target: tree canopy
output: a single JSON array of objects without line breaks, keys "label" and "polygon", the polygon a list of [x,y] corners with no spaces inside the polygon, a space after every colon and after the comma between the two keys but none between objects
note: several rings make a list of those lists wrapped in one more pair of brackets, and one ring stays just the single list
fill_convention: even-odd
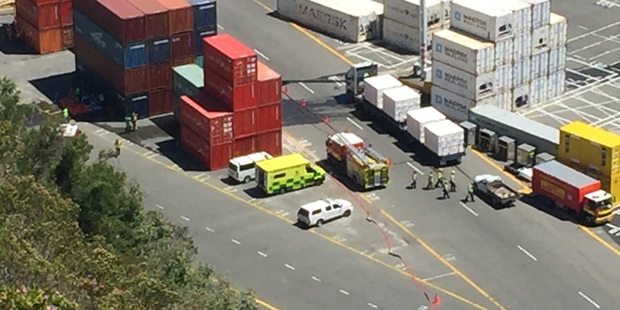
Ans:
[{"label": "tree canopy", "polygon": [[0,302],[4,309],[26,310],[125,309],[253,310],[257,308],[251,292],[238,292],[208,266],[196,261],[197,249],[186,227],[177,226],[166,219],[161,213],[144,211],[142,207],[142,194],[139,185],[101,156],[93,161],[90,155],[93,149],[85,135],[69,138],[63,137],[58,129],[62,120],[40,112],[35,104],[21,104],[17,85],[4,77],[0,82]]}]

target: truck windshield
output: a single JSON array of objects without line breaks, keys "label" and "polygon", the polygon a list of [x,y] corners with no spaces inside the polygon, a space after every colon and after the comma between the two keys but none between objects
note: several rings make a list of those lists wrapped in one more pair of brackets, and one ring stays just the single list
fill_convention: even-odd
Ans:
[{"label": "truck windshield", "polygon": [[609,208],[612,204],[611,200],[609,198],[608,200],[604,200],[596,202],[594,201],[590,201],[589,205],[592,210],[596,210]]}]

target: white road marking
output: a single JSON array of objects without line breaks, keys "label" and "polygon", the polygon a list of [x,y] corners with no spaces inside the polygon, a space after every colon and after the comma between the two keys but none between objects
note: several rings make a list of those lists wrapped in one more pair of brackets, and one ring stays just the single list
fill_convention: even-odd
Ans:
[{"label": "white road marking", "polygon": [[163,206],[156,204],[156,207],[160,209],[161,210],[165,209],[164,208]]},{"label": "white road marking", "polygon": [[446,259],[448,261],[455,261],[456,259],[454,255],[450,253],[447,254],[443,256],[445,260]]},{"label": "white road marking", "polygon": [[374,304],[369,302],[368,305],[370,307],[374,309],[378,309],[378,306]]},{"label": "white road marking", "polygon": [[369,200],[374,201],[380,200],[380,197],[374,193],[370,193],[365,195]]},{"label": "white road marking", "polygon": [[620,217],[620,208],[618,209],[613,212],[615,215],[619,215]]},{"label": "white road marking", "polygon": [[456,274],[454,272],[450,272],[452,273],[448,273],[439,275],[436,276],[423,279],[421,280],[424,281],[430,281],[446,277],[451,276]]},{"label": "white road marking", "polygon": [[578,25],[578,28],[585,30],[589,30],[590,29],[586,27],[581,25]]},{"label": "white road marking", "polygon": [[99,129],[94,132],[94,133],[98,134],[99,133],[104,132],[104,129]]},{"label": "white road marking", "polygon": [[472,214],[477,217],[479,216],[478,214],[469,207],[463,203],[461,201],[460,205],[467,210]]},{"label": "white road marking", "polygon": [[189,218],[184,216],[180,216],[180,218],[186,221],[190,221],[190,219]]},{"label": "white road marking", "polygon": [[196,180],[197,180],[201,178],[201,177],[205,175],[205,173],[201,173],[192,177]]},{"label": "white road marking", "polygon": [[346,84],[340,77],[336,76],[331,76],[327,78],[329,79],[328,80],[335,82],[338,88],[346,86]]},{"label": "white road marking", "polygon": [[205,227],[205,229],[209,232],[214,233],[215,231],[209,227]]},{"label": "white road marking", "polygon": [[231,193],[237,192],[237,189],[232,187],[233,186],[229,186],[223,189],[223,190],[228,192]]},{"label": "white road marking", "polygon": [[307,148],[313,145],[312,144],[312,143],[307,140],[303,139],[304,140],[299,140],[298,142],[302,147]]},{"label": "white road marking", "polygon": [[257,54],[261,57],[268,61],[270,60],[267,56],[258,50],[256,49],[253,50],[257,53],[255,54]]},{"label": "white road marking", "polygon": [[313,90],[304,83],[300,82],[301,83],[297,83],[305,89],[312,94],[315,94],[315,91]]},{"label": "white road marking", "polygon": [[156,153],[154,153],[150,155],[145,158],[152,159],[158,156],[160,154]]},{"label": "white road marking", "polygon": [[354,120],[349,117],[346,117],[347,121],[348,121],[360,130],[363,130],[363,127],[355,122]]},{"label": "white road marking", "polygon": [[257,253],[261,256],[266,258],[267,257],[267,253],[266,255],[265,253],[261,251],[257,251]]},{"label": "white road marking", "polygon": [[320,283],[322,281],[320,279],[315,276],[312,276],[312,280],[313,280]]},{"label": "white road marking", "polygon": [[601,308],[599,304],[598,304],[592,299],[582,292],[580,291],[579,290],[578,294],[587,301],[592,304],[595,308],[599,309]]},{"label": "white road marking", "polygon": [[350,293],[342,289],[341,289],[338,291],[344,295],[349,296],[350,294]]},{"label": "white road marking", "polygon": [[109,131],[105,131],[100,133],[97,135],[100,137],[102,137],[110,133]]},{"label": "white road marking", "polygon": [[518,249],[521,251],[530,258],[535,261],[537,261],[537,258],[529,252],[524,248],[522,246],[518,245]]},{"label": "white road marking", "polygon": [[395,267],[401,270],[405,270],[406,269],[406,265],[404,263],[400,263],[396,265],[395,266]]},{"label": "white road marking", "polygon": [[618,227],[614,225],[608,223],[607,225],[606,223],[606,227],[610,228],[610,230],[608,232],[609,234],[614,235],[617,237],[620,237],[620,227]]},{"label": "white road marking", "polygon": [[142,154],[143,157],[147,157],[151,155],[152,154],[154,153],[152,151],[148,151],[143,153]]},{"label": "white road marking", "polygon": [[284,265],[284,266],[289,269],[294,271],[295,269],[296,268],[291,265],[287,263]]},{"label": "white road marking", "polygon": [[413,164],[411,162],[407,162],[407,165],[413,169],[417,171],[418,174],[423,175],[425,174]]},{"label": "white road marking", "polygon": [[337,241],[343,243],[347,241],[349,239],[339,236],[335,235],[337,236],[333,236],[332,238]]},{"label": "white road marking", "polygon": [[412,222],[408,220],[403,221],[399,222],[405,226],[405,227],[410,228],[415,226],[416,225]]},{"label": "white road marking", "polygon": [[231,239],[232,242],[238,245],[240,245],[240,242],[235,239]]},{"label": "white road marking", "polygon": [[217,26],[219,28],[217,29],[224,30],[224,26],[223,28],[222,26],[218,24]]}]

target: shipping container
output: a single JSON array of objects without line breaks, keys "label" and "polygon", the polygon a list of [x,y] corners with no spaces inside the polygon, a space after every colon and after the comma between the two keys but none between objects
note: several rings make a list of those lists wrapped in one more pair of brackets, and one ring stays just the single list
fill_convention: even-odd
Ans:
[{"label": "shipping container", "polygon": [[511,93],[512,101],[512,106],[510,110],[514,112],[524,109],[529,107],[530,99],[530,83],[516,86],[512,89],[512,95]]},{"label": "shipping container", "polygon": [[[383,21],[382,38],[383,42],[393,46],[401,52],[408,53],[419,53],[421,48],[420,31],[418,28],[413,28],[389,19],[384,19]],[[428,32],[426,41],[427,47],[431,46],[432,33]]]},{"label": "shipping container", "polygon": [[532,5],[532,30],[543,26],[549,24],[551,11],[551,4],[550,0],[520,0],[522,1],[531,5]]},{"label": "shipping container", "polygon": [[255,82],[257,74],[257,56],[254,51],[233,37],[227,34],[219,34],[219,35],[203,38],[204,67],[214,72],[223,78],[233,86]]},{"label": "shipping container", "polygon": [[145,92],[149,90],[149,76],[148,67],[142,67],[134,69],[125,70],[118,66],[111,60],[98,50],[90,45],[79,33],[74,35],[74,52],[77,57],[96,72],[109,83],[113,85],[117,90],[126,95]]},{"label": "shipping container", "polygon": [[146,35],[147,39],[162,37],[168,37],[170,32],[170,23],[168,9],[162,4],[154,0],[126,0],[140,10],[145,16]]},{"label": "shipping container", "polygon": [[194,64],[195,59],[196,58],[192,56],[190,57],[189,57],[171,61],[172,67],[183,66],[183,65]]},{"label": "shipping container", "polygon": [[258,146],[258,137],[255,135],[246,137],[243,138],[235,139],[233,153],[233,157],[244,156],[259,151]]},{"label": "shipping container", "polygon": [[16,0],[15,3],[17,16],[18,16],[39,30],[44,30],[61,27],[61,18],[60,3],[55,3],[45,4],[39,6],[29,0]]},{"label": "shipping container", "polygon": [[549,74],[551,74],[560,71],[564,71],[566,68],[566,59],[567,53],[566,48],[567,47],[563,46],[558,48],[550,50],[548,58],[549,69],[548,70]]},{"label": "shipping container", "polygon": [[257,115],[258,109],[254,108],[256,109],[251,109],[239,111],[235,111],[233,115],[233,132],[235,139],[253,135],[256,135],[258,132],[257,124],[258,120]]},{"label": "shipping container", "polygon": [[431,88],[431,105],[440,112],[453,121],[460,122],[468,120],[469,110],[478,105],[496,105],[496,97],[494,96],[477,101],[465,98],[449,91],[433,85]]},{"label": "shipping container", "polygon": [[410,135],[416,140],[423,144],[425,140],[425,126],[428,124],[447,119],[443,114],[433,107],[426,107],[421,109],[413,110],[407,112],[407,130]]},{"label": "shipping container", "polygon": [[230,109],[234,111],[250,109],[256,109],[258,102],[258,91],[255,83],[249,83],[236,86],[231,86],[226,80],[207,68],[204,68],[204,87],[206,92],[212,96],[224,102]]},{"label": "shipping container", "polygon": [[66,1],[60,3],[60,18],[61,26],[72,26],[73,24],[73,16],[72,1]]},{"label": "shipping container", "polygon": [[196,160],[205,166],[208,170],[213,171],[223,169],[228,166],[228,162],[233,156],[233,142],[218,145],[214,145],[202,139],[190,129],[185,126],[181,126],[181,144],[184,150]]},{"label": "shipping container", "polygon": [[520,35],[514,37],[513,42],[513,60],[518,61],[531,56],[532,48],[532,38],[530,32]]},{"label": "shipping container", "polygon": [[535,55],[548,52],[550,47],[549,44],[549,31],[550,29],[548,25],[537,28],[532,31],[532,42],[531,46],[532,50],[531,55]]},{"label": "shipping container", "polygon": [[494,72],[490,72],[477,75],[472,74],[445,64],[441,62],[435,61],[432,67],[432,84],[453,92],[457,94],[473,100],[479,100],[496,95],[496,85],[494,84],[495,76]]},{"label": "shipping container", "polygon": [[[420,14],[420,0],[384,0],[384,13],[383,17],[385,23],[385,19],[389,19],[412,28],[419,29],[421,25]],[[442,28],[445,22],[444,3],[439,0],[427,0],[425,4],[426,8],[425,12],[427,20],[427,29]]]},{"label": "shipping container", "polygon": [[514,36],[513,29],[513,15],[511,11],[476,0],[454,0],[451,4],[451,27],[470,33],[483,39],[495,42],[511,38]]},{"label": "shipping container", "polygon": [[424,145],[431,151],[439,156],[444,157],[452,155],[464,153],[465,139],[464,129],[450,120],[442,120],[430,123],[429,123],[424,126]]},{"label": "shipping container", "polygon": [[391,118],[397,122],[402,123],[406,122],[407,112],[414,109],[420,108],[421,100],[420,94],[407,86],[402,86],[394,88],[386,89],[383,93],[383,111]]},{"label": "shipping container", "polygon": [[214,145],[225,144],[233,141],[233,113],[228,111],[225,107],[215,100],[203,94],[198,94],[190,97],[184,95],[180,96],[180,109],[179,120],[182,125],[187,127],[196,132],[199,137]]},{"label": "shipping container", "polygon": [[201,68],[205,67],[204,66],[204,58],[202,54],[201,54],[194,56],[194,63],[200,67]]},{"label": "shipping container", "polygon": [[167,63],[162,63],[149,65],[149,76],[150,88],[151,90],[165,88],[170,88],[172,84],[172,71],[170,63],[166,62]]},{"label": "shipping container", "polygon": [[283,130],[280,129],[269,132],[262,133],[258,135],[258,148],[260,151],[264,151],[271,155],[275,157],[282,155],[282,131]]},{"label": "shipping container", "polygon": [[581,170],[591,172],[597,172],[602,176],[611,176],[620,173],[620,135],[582,122],[577,121],[560,127],[560,141],[557,158],[561,162],[572,166],[571,162],[578,166]]},{"label": "shipping container", "polygon": [[557,154],[559,138],[559,130],[550,126],[546,125],[517,114],[489,105],[483,105],[471,109],[469,115],[469,121],[475,124],[480,128],[485,128],[495,132],[499,136],[508,136],[516,140],[517,145],[525,143],[535,147],[538,153],[546,152],[552,155]]},{"label": "shipping container", "polygon": [[73,47],[74,33],[73,26],[67,26],[61,28],[61,34],[62,46],[65,48],[71,48]]},{"label": "shipping container", "polygon": [[506,39],[507,40],[500,41],[495,43],[495,66],[501,66],[513,63],[514,47],[514,40]]},{"label": "shipping container", "polygon": [[193,14],[194,28],[197,32],[206,31],[204,30],[213,31],[217,31],[217,5],[215,0],[186,0],[191,4],[193,8]]},{"label": "shipping container", "polygon": [[155,0],[162,4],[167,8],[169,17],[168,16],[169,24],[169,35],[173,35],[186,32],[192,32],[194,29],[194,23],[193,19],[194,15],[192,6],[188,2],[184,0]]},{"label": "shipping container", "polygon": [[391,75],[386,74],[372,77],[364,79],[364,90],[363,97],[366,101],[380,109],[383,109],[383,92],[388,89],[403,86],[403,85],[398,79]]},{"label": "shipping container", "polygon": [[504,65],[506,66],[497,67],[494,72],[494,83],[497,93],[505,92],[510,90],[512,88],[513,78],[512,73],[513,75],[513,67],[510,65]]},{"label": "shipping container", "polygon": [[60,0],[29,0],[32,2],[36,4],[37,5],[43,5],[53,3],[58,3],[62,1]]},{"label": "shipping container", "polygon": [[548,91],[548,78],[545,76],[539,78],[533,79],[530,84],[530,106],[534,107],[539,105],[547,101]]},{"label": "shipping container", "polygon": [[515,62],[513,66],[513,86],[516,87],[522,85],[529,85],[531,80],[531,58],[525,58]]},{"label": "shipping container", "polygon": [[258,64],[257,86],[258,90],[258,106],[270,105],[274,103],[280,103],[282,99],[282,76],[278,73],[263,63],[259,61]]},{"label": "shipping container", "polygon": [[451,30],[441,30],[433,35],[433,59],[448,64],[472,74],[480,74],[493,71],[495,67],[495,49],[493,44],[489,42],[484,42]]},{"label": "shipping container", "polygon": [[74,9],[74,30],[92,46],[101,52],[120,67],[126,69],[136,68],[144,66],[147,64],[148,55],[145,42],[140,42],[128,43],[125,47],[113,37],[80,12]]},{"label": "shipping container", "polygon": [[536,79],[544,77],[548,75],[549,71],[549,53],[541,53],[543,54],[538,54],[531,57],[531,61],[530,65],[531,71],[531,80]]},{"label": "shipping container", "polygon": [[47,54],[57,52],[63,49],[62,40],[62,28],[56,28],[39,31],[36,27],[27,22],[18,15],[16,18],[16,23],[21,33],[22,39],[39,54]]},{"label": "shipping container", "polygon": [[567,40],[567,31],[568,27],[567,23],[567,19],[563,16],[553,13],[551,13],[549,29],[549,45],[551,49],[557,49],[555,48],[565,47]]},{"label": "shipping container", "polygon": [[149,91],[149,116],[151,117],[166,114],[172,112],[172,106],[171,97],[172,93],[170,87],[161,89],[153,90]]},{"label": "shipping container", "polygon": [[277,0],[277,13],[281,16],[312,29],[340,40],[348,42],[358,43],[381,37],[381,16],[384,10],[382,4],[369,0],[342,0],[338,1],[322,0]]},{"label": "shipping container", "polygon": [[614,202],[616,202],[620,201],[620,174],[615,174],[617,175],[609,176],[600,176],[596,179],[600,180],[601,184],[601,188],[611,194],[613,198]]},{"label": "shipping container", "polygon": [[486,0],[490,5],[497,6],[510,10],[513,14],[512,20],[512,24],[513,32],[515,36],[530,33],[531,27],[532,18],[532,14],[531,5],[528,4],[519,0],[504,0],[500,1]]},{"label": "shipping container", "polygon": [[282,127],[282,106],[281,102],[277,102],[269,105],[265,105],[258,108],[257,115],[257,131],[259,134],[265,132],[281,129]]},{"label": "shipping container", "polygon": [[173,68],[173,92],[178,95],[185,95],[192,96],[200,92],[200,91],[204,86],[204,77],[203,70],[194,64],[190,64]]},{"label": "shipping container", "polygon": [[170,38],[159,38],[151,39],[147,42],[148,56],[148,64],[155,64],[164,62],[168,62],[171,60],[170,53],[171,55]]},{"label": "shipping container", "polygon": [[176,60],[194,56],[194,49],[192,41],[193,32],[189,32],[181,33],[173,35],[170,40],[170,47],[171,51],[170,55],[172,60]]},{"label": "shipping container", "polygon": [[508,89],[508,90],[497,93],[495,97],[496,106],[501,109],[508,111],[512,111],[513,102],[512,97],[512,93],[510,89]]},{"label": "shipping container", "polygon": [[192,44],[194,49],[194,54],[197,55],[202,55],[203,51],[203,41],[202,39],[206,37],[217,35],[217,28],[213,30],[197,30],[192,32],[193,36],[192,40]]},{"label": "shipping container", "polygon": [[149,96],[148,92],[144,93],[140,93],[131,95],[124,95],[115,91],[115,96],[116,104],[120,106],[120,111],[125,114],[120,116],[129,116],[133,113],[136,113],[140,119],[149,117]]},{"label": "shipping container", "polygon": [[566,74],[564,70],[561,71],[558,71],[549,75],[548,78],[548,93],[547,98],[550,100],[565,93],[565,89],[566,79]]},{"label": "shipping container", "polygon": [[124,0],[81,0],[77,1],[73,1],[73,9],[81,12],[99,26],[115,38],[119,42],[124,45],[132,42],[143,41],[147,38],[146,31],[146,22],[144,13],[128,2]]}]

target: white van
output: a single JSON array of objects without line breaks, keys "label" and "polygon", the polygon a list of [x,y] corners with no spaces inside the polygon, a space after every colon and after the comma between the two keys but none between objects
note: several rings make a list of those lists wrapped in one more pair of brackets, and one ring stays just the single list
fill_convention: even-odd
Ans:
[{"label": "white van", "polygon": [[256,163],[263,160],[272,158],[272,156],[265,152],[258,152],[247,155],[234,158],[229,160],[228,176],[233,180],[240,182],[247,183],[255,179],[256,175]]},{"label": "white van", "polygon": [[314,226],[320,227],[323,224],[334,219],[342,217],[347,217],[351,215],[353,210],[353,206],[349,201],[341,199],[322,199],[303,205],[298,212],[297,215],[298,222],[307,227]]}]

